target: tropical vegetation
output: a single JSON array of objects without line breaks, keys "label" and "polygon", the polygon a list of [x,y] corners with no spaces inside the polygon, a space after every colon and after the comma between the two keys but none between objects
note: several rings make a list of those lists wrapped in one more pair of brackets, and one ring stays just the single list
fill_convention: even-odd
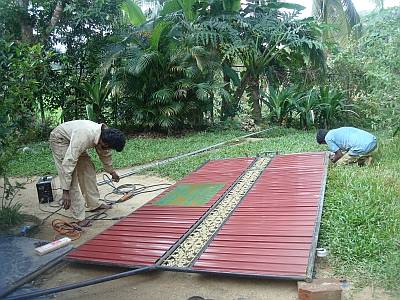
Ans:
[{"label": "tropical vegetation", "polygon": [[[384,137],[385,148],[395,157],[400,126],[400,55],[399,7],[384,9],[384,0],[376,0],[377,10],[367,15],[358,14],[351,0],[313,0],[313,17],[302,18],[303,6],[276,0],[261,1],[219,0],[178,0],[152,1],[152,10],[144,10],[133,0],[87,1],[67,0],[0,0],[0,155],[1,195],[0,219],[9,224],[17,223],[20,206],[15,199],[16,191],[23,186],[7,179],[11,175],[36,175],[55,172],[46,141],[51,129],[61,122],[84,118],[118,127],[128,134],[145,134],[168,137],[154,140],[160,147],[149,146],[153,140],[133,139],[128,142],[127,151],[149,147],[153,150],[127,159],[117,156],[117,167],[126,167],[194,150],[239,135],[243,131],[278,126],[280,134],[291,137],[278,141],[271,139],[271,150],[298,151],[319,150],[316,146],[303,141],[312,138],[309,130],[347,125],[352,125],[377,131]],[[391,270],[395,270],[395,247],[383,227],[389,228],[392,235],[400,235],[396,213],[389,212],[386,204],[395,205],[390,199],[390,195],[379,190],[380,185],[399,185],[389,164],[398,165],[384,153],[380,164],[373,169],[372,175],[366,172],[357,179],[351,170],[340,175],[336,169],[331,171],[330,184],[335,189],[329,189],[321,241],[334,248],[333,255],[342,259],[337,266],[351,266],[385,275],[393,283],[395,278],[378,267],[379,263]],[[177,179],[183,176],[211,154],[189,159],[184,170],[177,165],[169,169],[159,169],[160,174]],[[264,149],[261,142],[219,152],[218,157],[248,154],[253,155]],[[344,186],[350,180],[357,194],[346,194]],[[351,208],[359,214],[347,209],[344,197],[353,199]],[[362,238],[365,227],[371,233],[369,242]],[[388,212],[393,224],[378,220],[384,217]],[[365,183],[371,187],[360,192],[355,188]],[[379,239],[385,239],[383,248],[389,255],[380,251]],[[346,255],[344,242],[354,246]],[[341,223],[347,232],[334,231]],[[369,206],[363,216],[360,207]],[[348,232],[353,225],[357,235]],[[374,231],[369,224],[374,225],[379,232]]]}]

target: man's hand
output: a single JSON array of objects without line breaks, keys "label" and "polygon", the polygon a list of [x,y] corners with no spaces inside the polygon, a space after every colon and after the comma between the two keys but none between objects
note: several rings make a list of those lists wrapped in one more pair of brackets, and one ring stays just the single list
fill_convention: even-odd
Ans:
[{"label": "man's hand", "polygon": [[334,155],[331,159],[332,162],[335,163],[343,156],[343,152],[342,154],[341,150],[337,150],[334,154]]},{"label": "man's hand", "polygon": [[330,152],[329,155],[329,159],[332,161],[334,159],[335,153],[334,152]]},{"label": "man's hand", "polygon": [[112,176],[112,180],[116,182],[119,182],[120,178],[118,174],[114,171],[113,172],[109,174]]},{"label": "man's hand", "polygon": [[62,204],[64,209],[67,210],[70,208],[71,204],[71,200],[69,192],[69,190],[63,190],[62,200]]}]

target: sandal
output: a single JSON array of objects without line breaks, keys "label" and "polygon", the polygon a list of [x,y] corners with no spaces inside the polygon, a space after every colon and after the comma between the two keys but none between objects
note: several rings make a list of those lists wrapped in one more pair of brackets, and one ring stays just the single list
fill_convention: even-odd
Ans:
[{"label": "sandal", "polygon": [[95,212],[100,210],[104,210],[111,209],[112,207],[111,205],[105,204],[101,204],[100,206],[94,209],[88,211],[91,212]]},{"label": "sandal", "polygon": [[84,219],[84,220],[76,222],[75,224],[76,224],[80,227],[88,227],[92,226],[92,221],[90,220]]}]

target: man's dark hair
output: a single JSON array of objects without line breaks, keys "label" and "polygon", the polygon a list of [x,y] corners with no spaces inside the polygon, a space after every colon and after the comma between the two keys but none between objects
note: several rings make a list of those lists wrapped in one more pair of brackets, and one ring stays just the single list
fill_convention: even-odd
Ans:
[{"label": "man's dark hair", "polygon": [[126,141],[125,136],[120,130],[113,128],[104,128],[106,129],[102,129],[100,137],[101,140],[105,143],[112,149],[116,150],[117,152],[121,152],[123,149],[125,145]]},{"label": "man's dark hair", "polygon": [[328,132],[328,130],[323,129],[319,129],[317,133],[316,138],[318,144],[322,144],[326,143],[325,138],[325,137]]}]

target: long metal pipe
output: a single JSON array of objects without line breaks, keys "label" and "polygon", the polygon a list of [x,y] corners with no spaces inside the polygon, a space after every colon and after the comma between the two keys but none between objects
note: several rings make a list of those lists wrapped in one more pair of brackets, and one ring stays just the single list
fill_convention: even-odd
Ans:
[{"label": "long metal pipe", "polygon": [[[43,290],[33,292],[20,295],[12,296],[5,299],[10,300],[15,300],[30,299],[38,297],[45,295],[53,294],[65,291],[83,287],[101,283],[125,277],[130,276],[143,272],[151,271],[157,269],[157,266],[151,266],[115,274],[107,276],[99,277],[80,282]],[[146,169],[164,164],[182,158],[194,155],[211,150],[227,143],[252,136],[253,136],[270,130],[274,128],[268,128],[260,131],[242,136],[226,141],[201,149],[188,153],[169,158],[159,161],[147,164],[134,168],[130,171],[126,173],[120,175],[120,178],[127,177],[132,175],[138,172]],[[107,183],[108,182],[105,180],[96,183],[99,185]]]},{"label": "long metal pipe", "polygon": [[[267,129],[252,133],[242,136],[225,141],[220,143],[203,148],[195,151],[183,154],[173,157],[158,161],[142,165],[134,168],[130,171],[126,173],[121,174],[120,177],[121,178],[127,177],[132,175],[140,171],[157,166],[176,160],[186,157],[195,155],[204,152],[208,151],[223,145],[230,142],[256,135],[273,129],[275,127],[272,127]],[[101,185],[105,184],[110,181],[104,180],[97,182],[97,185]]]},{"label": "long metal pipe", "polygon": [[45,295],[47,295],[61,292],[74,289],[92,285],[121,278],[138,274],[139,273],[150,271],[157,269],[157,266],[150,266],[124,272],[106,276],[98,277],[80,282],[65,285],[54,288],[51,288],[37,291],[9,297],[5,300],[15,300],[30,299]]}]

